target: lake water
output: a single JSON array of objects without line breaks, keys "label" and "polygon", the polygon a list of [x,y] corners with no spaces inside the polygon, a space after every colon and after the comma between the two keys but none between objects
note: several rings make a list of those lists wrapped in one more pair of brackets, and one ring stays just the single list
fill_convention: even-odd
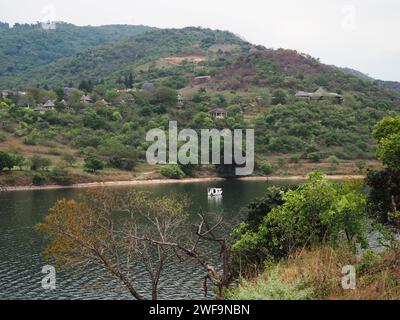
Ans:
[{"label": "lake water", "polygon": [[[55,290],[44,290],[41,286],[42,275],[41,268],[49,263],[41,254],[45,245],[44,238],[34,230],[35,224],[41,221],[56,200],[63,197],[70,198],[76,197],[80,190],[72,189],[59,190],[0,192],[0,299],[128,299],[132,298],[125,288],[118,283],[99,267],[93,266],[78,274],[65,271],[57,271],[57,281]],[[189,194],[192,201],[190,212],[194,217],[200,208],[208,212],[218,212],[223,211],[227,221],[233,221],[239,218],[240,210],[257,197],[262,196],[266,188],[272,184],[264,181],[223,181],[219,182],[193,183],[189,184],[169,184],[134,187],[138,189],[150,191],[158,195],[178,194],[185,193]],[[159,285],[160,290],[159,299],[204,299],[202,284],[204,273],[196,264],[173,262],[166,266]],[[137,274],[134,283],[141,293],[148,297],[148,280],[147,273]],[[207,192],[208,187],[223,188],[223,200],[208,199]],[[283,183],[272,182],[277,186]]]}]

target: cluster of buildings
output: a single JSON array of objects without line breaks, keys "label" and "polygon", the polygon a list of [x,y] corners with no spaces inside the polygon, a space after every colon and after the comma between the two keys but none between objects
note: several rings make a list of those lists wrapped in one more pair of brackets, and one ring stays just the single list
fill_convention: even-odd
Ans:
[{"label": "cluster of buildings", "polygon": [[296,93],[295,97],[302,99],[313,100],[332,100],[338,104],[342,104],[343,102],[343,96],[339,94],[335,93],[328,92],[328,91],[321,87],[319,87],[316,91],[311,93],[309,92],[300,91]]},{"label": "cluster of buildings", "polygon": [[[38,104],[35,106],[33,110],[37,112],[51,111],[55,109],[56,105],[55,106],[56,101],[54,100],[49,100],[43,104]],[[62,102],[66,104],[65,100],[62,100]]]},{"label": "cluster of buildings", "polygon": [[1,90],[0,93],[0,97],[2,98],[6,98],[12,95],[15,95],[24,96],[28,93],[25,91],[17,91],[5,90]]},{"label": "cluster of buildings", "polygon": [[[343,96],[337,93],[329,92],[320,86],[316,91],[312,92],[298,91],[294,96],[299,99],[316,100],[329,100],[339,104],[343,104]],[[42,112],[54,110],[56,107],[56,100],[47,100],[45,103],[36,105],[33,110],[38,112]],[[222,119],[228,117],[228,112],[223,108],[216,108],[208,111],[208,115],[212,118],[217,119]],[[94,103],[108,106],[111,104],[104,99],[94,102],[91,96],[85,94],[80,97],[79,101],[84,104],[92,104]],[[211,76],[201,76],[192,78],[192,85],[201,85],[207,83],[212,79]],[[18,91],[2,90],[0,93],[0,97],[6,98],[13,95],[26,96],[26,91]],[[179,94],[177,98],[177,103],[176,105],[177,109],[183,109],[186,103],[193,101],[192,99]],[[142,90],[151,90],[155,89],[155,85],[150,82],[145,82],[142,86]],[[125,94],[133,92],[139,89],[123,89],[117,90],[118,93]],[[66,87],[64,87],[64,94],[67,95],[77,89]],[[67,103],[64,99],[60,101],[64,108],[69,108]],[[121,103],[127,102],[124,97],[121,97]]]}]

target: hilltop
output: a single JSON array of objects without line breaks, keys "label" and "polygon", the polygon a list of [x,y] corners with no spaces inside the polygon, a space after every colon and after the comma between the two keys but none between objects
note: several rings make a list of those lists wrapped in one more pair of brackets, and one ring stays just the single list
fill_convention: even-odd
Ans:
[{"label": "hilltop", "polygon": [[[21,88],[29,86],[44,85],[63,85],[71,82],[75,83],[83,79],[99,82],[104,80],[110,83],[115,84],[121,74],[126,74],[142,64],[173,55],[204,55],[213,54],[217,45],[226,46],[228,51],[243,48],[247,43],[229,32],[215,31],[207,29],[193,28],[158,30],[140,26],[77,27],[65,24],[57,25],[57,30],[41,30],[40,25],[30,27],[25,31],[19,30],[23,27],[15,27],[7,31],[3,31],[6,41],[2,42],[0,49],[0,57],[16,53],[19,53],[11,59],[4,59],[3,66],[0,65],[0,88],[9,89],[14,86]],[[27,38],[31,41],[24,45],[23,51],[19,51],[19,42],[25,43]]]},{"label": "hilltop", "polygon": [[27,86],[21,79],[29,74],[34,74],[34,70],[41,66],[46,66],[61,59],[74,56],[87,50],[107,43],[111,43],[120,39],[136,35],[145,31],[154,30],[155,28],[143,26],[114,25],[95,27],[88,26],[81,27],[66,23],[58,22],[54,30],[47,30],[43,29],[40,23],[34,24],[17,24],[11,28],[6,23],[0,23],[0,88],[5,89],[12,89],[19,84]]}]

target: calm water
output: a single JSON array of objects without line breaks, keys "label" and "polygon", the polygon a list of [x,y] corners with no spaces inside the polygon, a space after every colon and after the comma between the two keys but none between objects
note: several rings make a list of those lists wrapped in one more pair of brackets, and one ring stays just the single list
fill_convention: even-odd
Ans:
[{"label": "calm water", "polygon": [[[79,190],[64,190],[9,192],[0,192],[0,299],[132,299],[129,293],[98,267],[90,267],[78,275],[65,271],[57,271],[57,290],[48,291],[41,288],[41,280],[44,275],[41,272],[42,267],[50,263],[40,255],[45,245],[42,237],[34,229],[34,225],[40,222],[54,202],[61,197],[76,197]],[[139,189],[151,191],[159,195],[189,193],[192,201],[191,214],[195,215],[200,207],[205,211],[212,212],[223,211],[227,221],[233,221],[238,218],[240,211],[244,206],[255,198],[261,196],[269,185],[267,182],[225,181],[227,182],[212,182],[192,184],[179,184],[136,187]],[[202,287],[202,280],[204,273],[194,264],[173,262],[165,268],[160,284],[160,299],[177,299],[204,298]],[[223,188],[223,197],[221,201],[209,201],[207,195],[207,187]],[[145,296],[148,288],[147,275],[143,274],[138,274],[134,282]]]}]

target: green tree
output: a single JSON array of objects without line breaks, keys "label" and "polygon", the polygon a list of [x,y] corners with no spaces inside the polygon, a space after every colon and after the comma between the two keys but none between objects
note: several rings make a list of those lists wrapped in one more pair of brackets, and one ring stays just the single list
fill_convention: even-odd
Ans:
[{"label": "green tree", "polygon": [[330,166],[330,170],[335,171],[337,166],[340,164],[340,160],[335,156],[331,156],[326,160],[329,162]]},{"label": "green tree", "polygon": [[240,238],[232,247],[240,253],[246,254],[254,252],[266,258],[279,259],[287,256],[292,250],[326,242],[337,244],[343,236],[351,244],[359,243],[363,246],[367,245],[365,234],[367,221],[366,216],[366,200],[360,185],[353,183],[346,183],[338,185],[324,178],[318,173],[312,173],[307,182],[295,189],[286,191],[282,196],[283,204],[274,208],[264,216],[256,231],[243,224],[235,231]]},{"label": "green tree", "polygon": [[355,163],[360,173],[362,174],[365,168],[366,164],[367,163],[363,160],[357,160],[356,163]]},{"label": "green tree", "polygon": [[27,162],[27,159],[23,156],[18,154],[14,154],[16,155],[13,155],[14,166],[19,168],[21,170],[23,166],[25,166]]},{"label": "green tree", "polygon": [[38,155],[35,155],[30,158],[30,166],[31,170],[35,171],[42,170],[47,170],[48,168],[51,164],[51,160]]},{"label": "green tree", "polygon": [[263,161],[260,165],[260,169],[263,174],[265,175],[269,175],[273,173],[274,171],[274,169],[272,165],[267,161]]},{"label": "green tree", "polygon": [[275,105],[281,104],[284,105],[287,103],[287,96],[284,90],[279,89],[274,92],[274,96],[272,98],[272,104]]},{"label": "green tree", "polygon": [[377,158],[385,165],[389,168],[396,171],[400,171],[400,116],[394,118],[390,117],[385,118],[376,124],[373,131],[373,135],[378,144],[377,149]]},{"label": "green tree", "polygon": [[166,106],[167,107],[171,107],[176,105],[177,101],[177,91],[173,89],[166,87],[158,87],[154,92],[152,100],[151,98],[151,103],[156,104],[162,104]]},{"label": "green tree", "polygon": [[0,151],[0,171],[1,171],[7,168],[11,170],[14,166],[15,164],[13,156],[3,151]]},{"label": "green tree", "polygon": [[84,167],[88,172],[95,173],[100,170],[103,170],[105,166],[105,162],[101,159],[97,157],[93,156],[84,159]]},{"label": "green tree", "polygon": [[62,157],[62,160],[66,162],[69,166],[73,166],[76,162],[77,160],[75,156],[69,153],[64,153]]},{"label": "green tree", "polygon": [[173,179],[181,179],[185,177],[186,176],[184,172],[182,170],[179,165],[165,165],[161,167],[160,172],[162,176]]}]

